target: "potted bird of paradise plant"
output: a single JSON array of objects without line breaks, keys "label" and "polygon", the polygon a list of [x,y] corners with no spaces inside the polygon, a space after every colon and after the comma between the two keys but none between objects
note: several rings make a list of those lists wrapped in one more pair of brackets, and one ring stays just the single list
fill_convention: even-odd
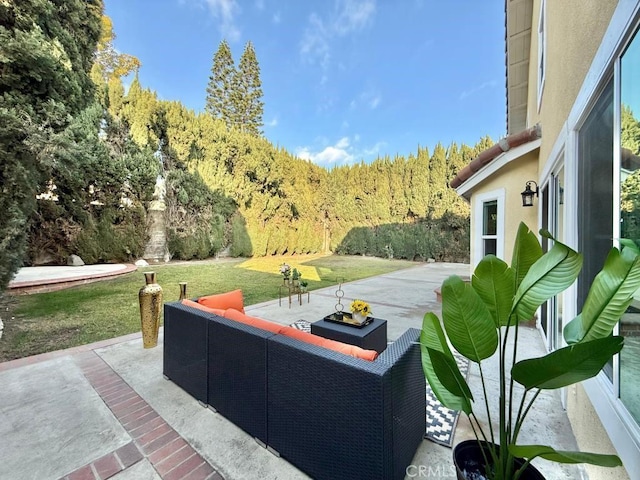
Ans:
[{"label": "potted bird of paradise plant", "polygon": [[[524,423],[541,391],[562,388],[596,376],[613,356],[623,348],[623,337],[612,334],[614,327],[631,302],[640,285],[640,253],[633,242],[622,242],[623,249],[612,248],[601,271],[593,281],[581,312],[565,326],[563,333],[567,345],[542,357],[518,360],[518,325],[531,319],[542,304],[567,289],[576,279],[582,267],[582,255],[552,238],[546,230],[539,233],[553,241],[553,246],[544,254],[536,235],[522,222],[517,233],[511,265],[492,255],[484,256],[475,269],[470,283],[455,276],[448,278],[442,285],[442,323],[433,312],[425,315],[420,339],[424,374],[435,395],[445,407],[465,412],[477,439],[459,443],[454,449],[454,461],[459,479],[484,478],[495,480],[519,480],[545,478],[529,463],[538,457],[561,463],[586,463],[609,467],[622,465],[620,459],[614,455],[555,450],[548,445],[521,445],[518,441]],[[489,421],[485,425],[474,413],[474,399],[469,386],[459,370],[449,345],[453,346],[460,354],[478,365],[484,398],[476,407],[485,409]],[[498,354],[499,374],[499,392],[496,396],[487,394],[486,359]],[[492,418],[492,404],[496,400],[499,418]],[[472,473],[469,462],[479,464],[478,472]]]}]

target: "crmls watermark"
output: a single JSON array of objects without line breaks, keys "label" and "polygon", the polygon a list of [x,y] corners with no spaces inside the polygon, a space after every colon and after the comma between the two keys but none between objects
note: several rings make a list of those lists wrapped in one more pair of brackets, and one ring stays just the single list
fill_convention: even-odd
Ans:
[{"label": "crmls watermark", "polygon": [[456,478],[456,470],[454,465],[435,465],[409,465],[406,469],[406,476],[409,478],[424,478],[429,479]]}]

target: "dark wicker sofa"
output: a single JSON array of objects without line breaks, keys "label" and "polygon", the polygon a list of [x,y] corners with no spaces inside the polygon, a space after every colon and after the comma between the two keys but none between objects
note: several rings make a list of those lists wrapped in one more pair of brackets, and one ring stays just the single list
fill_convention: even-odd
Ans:
[{"label": "dark wicker sofa", "polygon": [[419,330],[409,329],[373,361],[362,360],[282,335],[269,332],[174,302],[164,305],[164,375],[202,403],[208,405],[310,476],[319,479],[402,479],[425,433],[425,383],[418,344]]}]

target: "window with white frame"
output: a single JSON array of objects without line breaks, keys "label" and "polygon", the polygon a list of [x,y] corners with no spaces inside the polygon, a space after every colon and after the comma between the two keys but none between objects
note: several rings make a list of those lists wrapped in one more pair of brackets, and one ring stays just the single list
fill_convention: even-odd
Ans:
[{"label": "window with white frame", "polygon": [[477,221],[474,230],[474,262],[478,263],[483,256],[490,254],[494,254],[501,258],[504,254],[504,205],[505,191],[502,189],[496,191],[488,192],[477,196],[474,217]]},{"label": "window with white frame", "polygon": [[542,0],[540,9],[540,13],[538,23],[538,80],[537,89],[538,111],[540,110],[542,94],[544,85],[546,62],[546,32],[545,28],[546,6],[546,1]]},{"label": "window with white frame", "polygon": [[482,236],[483,256],[490,254],[497,255],[497,243],[498,239],[497,234],[497,200],[491,200],[483,202],[483,231]]},{"label": "window with white frame", "polygon": [[[619,184],[619,209],[620,213],[619,230],[619,237],[629,239],[640,245],[640,68],[640,34],[637,33],[620,59],[620,115]],[[619,326],[619,334],[625,337],[625,346],[619,356],[618,370],[620,399],[636,422],[640,425],[640,351],[640,293],[636,293],[635,299],[621,320]]]},{"label": "window with white frame", "polygon": [[[581,311],[591,279],[598,272],[610,247],[618,244],[623,236],[639,242],[640,203],[636,204],[636,199],[640,200],[640,169],[637,135],[640,116],[640,10],[640,0],[631,0],[618,3],[567,119],[566,136],[558,136],[558,142],[566,146],[565,154],[567,215],[566,222],[569,243],[583,253],[583,269],[576,285],[572,286],[565,307],[568,319]],[[629,473],[640,471],[640,296],[638,295],[613,332],[625,337],[625,345],[620,354],[616,355],[606,371],[595,378],[581,383],[608,436]]]},{"label": "window with white frame", "polygon": [[[584,259],[583,269],[578,280],[578,305],[579,309],[586,299],[589,286],[597,273],[603,267],[609,248],[621,238],[630,239],[640,246],[640,81],[640,35],[637,34],[617,60],[619,68],[609,73],[609,78],[594,100],[593,105],[578,131],[579,178],[578,183],[578,215],[579,247]],[[604,370],[613,390],[632,419],[640,426],[640,328],[640,292],[618,324],[618,334],[625,337],[625,346],[619,356],[611,361]]]}]

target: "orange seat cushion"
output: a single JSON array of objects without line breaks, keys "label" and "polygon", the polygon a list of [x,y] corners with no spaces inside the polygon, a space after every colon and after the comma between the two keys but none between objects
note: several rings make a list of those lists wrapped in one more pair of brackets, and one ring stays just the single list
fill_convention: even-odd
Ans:
[{"label": "orange seat cushion", "polygon": [[230,308],[225,311],[223,316],[228,319],[240,322],[241,323],[253,326],[260,329],[275,333],[279,333],[283,326],[276,323],[259,318],[247,315],[233,308]]},{"label": "orange seat cushion", "polygon": [[224,315],[225,310],[221,309],[211,308],[193,301],[188,299],[182,299],[181,304],[210,313],[216,314],[216,315],[220,316]]},{"label": "orange seat cushion", "polygon": [[374,361],[379,355],[377,351],[364,349],[360,347],[354,345],[346,344],[332,340],[326,340],[330,342],[334,342],[339,345],[335,345],[334,348],[326,347],[345,354],[348,355],[365,360]]},{"label": "orange seat cushion", "polygon": [[304,342],[312,344],[358,358],[370,361],[375,360],[378,355],[378,351],[362,349],[360,347],[329,339],[300,330],[293,327],[283,327],[279,333],[286,336],[297,339]]},{"label": "orange seat cushion", "polygon": [[323,337],[306,332],[293,327],[286,326],[279,332],[283,335],[311,344],[324,347],[327,339],[323,338]]},{"label": "orange seat cushion", "polygon": [[200,297],[198,300],[199,303],[210,308],[220,309],[224,310],[232,308],[241,312],[244,313],[243,297],[241,289],[238,289],[233,291],[221,294],[212,295]]}]

